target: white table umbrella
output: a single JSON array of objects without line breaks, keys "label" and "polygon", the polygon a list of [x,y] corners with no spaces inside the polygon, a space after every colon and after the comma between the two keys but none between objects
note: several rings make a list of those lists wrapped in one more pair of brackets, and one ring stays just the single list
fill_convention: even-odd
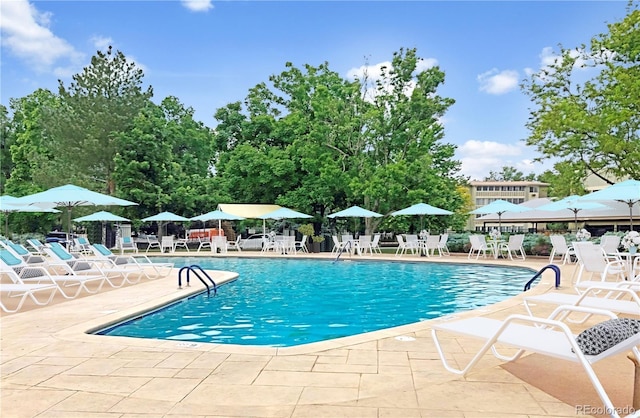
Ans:
[{"label": "white table umbrella", "polygon": [[419,215],[421,223],[421,230],[423,225],[423,216],[426,215],[452,215],[453,212],[443,209],[424,203],[418,203],[408,207],[391,213],[392,216],[401,216],[405,215],[412,216]]},{"label": "white table umbrella", "polygon": [[[344,210],[328,215],[328,218],[347,217],[359,218],[363,218],[382,217],[383,215],[379,213],[371,211],[356,205],[354,205]],[[356,221],[354,219],[354,230]]]},{"label": "white table umbrella", "polygon": [[8,236],[8,213],[23,212],[27,212],[40,213],[45,212],[54,213],[58,213],[61,211],[51,208],[44,208],[34,205],[29,205],[17,203],[20,199],[9,195],[4,195],[0,197],[0,212],[5,213],[5,236],[9,237]]},{"label": "white table umbrella", "polygon": [[546,204],[537,208],[538,210],[549,211],[571,211],[574,215],[574,221],[577,229],[578,216],[578,212],[582,210],[591,210],[610,209],[608,206],[594,201],[586,201],[580,200],[580,196],[572,195],[557,201]]},{"label": "white table umbrella", "polygon": [[263,220],[263,234],[267,233],[266,232],[266,227],[265,220],[268,219],[278,220],[285,219],[305,219],[312,218],[312,216],[284,207],[283,207],[276,210],[260,216],[258,218]]},{"label": "white table umbrella", "polygon": [[201,215],[191,218],[192,221],[201,221],[205,222],[211,220],[218,220],[218,229],[222,229],[221,226],[221,220],[244,220],[245,218],[243,217],[224,212],[218,209],[217,210],[211,211]]},{"label": "white table umbrella", "polygon": [[93,222],[98,221],[102,223],[102,232],[101,230],[102,241],[103,246],[106,242],[106,235],[105,231],[106,227],[106,222],[125,222],[130,220],[107,211],[100,211],[89,215],[73,219],[76,222]]},{"label": "white table umbrella", "polygon": [[[189,221],[189,219],[171,212],[165,211],[152,216],[141,219],[144,222],[158,222],[162,227],[162,223],[167,222],[182,222]],[[161,232],[160,229],[159,227],[159,232]]]}]

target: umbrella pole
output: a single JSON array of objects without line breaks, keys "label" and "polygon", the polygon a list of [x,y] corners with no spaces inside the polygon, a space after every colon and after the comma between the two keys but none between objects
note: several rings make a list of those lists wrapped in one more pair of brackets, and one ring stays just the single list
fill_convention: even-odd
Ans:
[{"label": "umbrella pole", "polygon": [[70,249],[71,247],[70,239],[71,231],[71,207],[70,205],[67,209],[68,217],[68,223],[67,242],[67,249]]},{"label": "umbrella pole", "polygon": [[630,231],[633,231],[633,202],[629,202],[629,206],[630,222]]}]

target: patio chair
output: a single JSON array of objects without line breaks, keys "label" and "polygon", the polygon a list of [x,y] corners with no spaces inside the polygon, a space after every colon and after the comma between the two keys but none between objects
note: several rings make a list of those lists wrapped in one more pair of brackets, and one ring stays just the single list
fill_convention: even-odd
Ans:
[{"label": "patio chair", "polygon": [[24,261],[30,264],[35,264],[44,263],[45,261],[44,257],[40,255],[33,254],[26,248],[23,245],[15,243],[9,240],[0,240],[0,246],[12,252],[12,253],[20,258],[24,259]]},{"label": "patio chair", "polygon": [[440,235],[440,240],[438,246],[440,253],[446,255],[450,255],[450,252],[447,244],[448,242],[449,235],[448,233],[444,233]]},{"label": "patio chair", "polygon": [[358,239],[358,240],[353,241],[354,249],[354,250],[358,252],[359,255],[366,255],[367,251],[372,255],[371,248],[372,239],[370,235],[361,235]]},{"label": "patio chair", "polygon": [[[0,250],[0,268],[3,274],[7,274],[16,283],[18,278],[25,284],[49,284],[54,283],[64,298],[68,299],[72,299],[78,296],[83,290],[91,294],[99,292],[106,281],[105,275],[79,275],[72,272],[67,272],[64,274],[53,274],[43,266],[33,266],[16,257],[7,250]],[[69,293],[67,292],[75,287],[75,293]],[[96,287],[89,287],[89,284],[94,284]]]},{"label": "patio chair", "polygon": [[426,255],[429,256],[433,255],[434,257],[436,250],[441,258],[443,254],[440,247],[440,235],[428,235],[424,243],[424,250]]},{"label": "patio chair", "polygon": [[216,253],[218,252],[226,254],[228,250],[227,240],[226,236],[223,236],[219,235],[217,236],[213,236],[212,238],[213,252]]},{"label": "patio chair", "polygon": [[564,236],[560,235],[550,235],[550,239],[552,246],[552,248],[549,259],[549,263],[553,263],[555,256],[560,256],[562,259],[562,264],[566,264],[567,262],[571,262],[571,257],[576,255],[573,246],[568,245]]},{"label": "patio chair", "polygon": [[[446,370],[459,375],[466,375],[482,358],[490,350],[499,359],[505,361],[515,361],[527,351],[580,364],[584,370],[605,407],[613,416],[618,417],[618,413],[593,368],[592,364],[614,356],[632,351],[636,361],[640,362],[640,354],[637,335],[632,334],[640,327],[640,320],[625,318],[618,319],[612,312],[578,306],[559,306],[547,319],[515,314],[501,320],[479,317],[436,323],[432,329],[432,335],[437,351]],[[459,369],[450,365],[440,340],[439,333],[446,333],[478,339],[484,342],[481,348],[465,366]],[[557,318],[567,316],[567,311],[579,312],[605,316],[610,319],[584,331],[578,335],[574,335],[566,324]],[[620,333],[621,337],[607,342],[604,336],[612,328],[624,327],[626,332]],[[517,349],[516,353],[509,357],[502,355],[498,350],[499,345]]]},{"label": "patio chair", "polygon": [[83,237],[73,238],[73,251],[82,254],[91,254],[92,252],[91,248],[91,244],[87,238]]},{"label": "patio chair", "polygon": [[[522,300],[526,310],[531,316],[535,316],[532,311],[531,306],[537,304],[568,305],[600,309],[606,310],[617,314],[634,315],[636,316],[640,314],[640,298],[637,291],[640,291],[640,283],[638,283],[637,288],[627,287],[612,288],[612,287],[595,285],[587,289],[581,294],[570,294],[558,292],[550,292],[539,295],[526,297]],[[575,323],[583,323],[592,315],[588,314],[579,321],[569,321]],[[620,299],[626,296],[630,299]]]},{"label": "patio chair", "polygon": [[491,250],[486,241],[484,235],[477,234],[473,234],[469,236],[470,245],[471,245],[468,255],[469,260],[475,252],[476,256],[477,260],[482,252],[484,258],[486,256],[486,252]]},{"label": "patio chair", "polygon": [[[605,282],[612,278],[616,281],[624,281],[627,268],[625,262],[620,259],[609,259],[600,247],[590,242],[576,242],[572,244],[578,261],[577,277],[575,287],[579,293],[586,286],[590,287],[590,284],[585,284],[587,278],[585,276],[589,275],[588,279],[589,283]],[[600,280],[593,280],[597,277]]]},{"label": "patio chair", "polygon": [[132,237],[121,237],[119,243],[120,241],[119,247],[120,245],[120,253],[122,254],[127,251],[131,251],[135,253],[138,253],[138,248],[136,243]]},{"label": "patio chair", "polygon": [[[168,262],[155,262],[145,255],[127,256],[120,256],[115,254],[105,246],[101,244],[92,244],[91,248],[94,255],[100,260],[113,263],[113,267],[128,268],[141,273],[148,279],[166,277],[174,267],[174,263]],[[155,274],[152,276],[149,275],[149,269],[145,267],[149,267]]]},{"label": "patio chair", "polygon": [[419,249],[417,243],[418,242],[410,243],[404,240],[401,234],[396,234],[396,238],[398,245],[398,247],[396,251],[395,256],[401,256],[407,252],[407,250],[411,252],[414,256]]},{"label": "patio chair", "polygon": [[[130,281],[128,277],[131,271],[124,268],[112,268],[104,263],[99,263],[93,260],[77,258],[66,250],[60,243],[50,243],[49,246],[45,247],[45,251],[49,257],[53,260],[48,262],[48,270],[80,278],[88,276],[95,278],[101,277],[114,288],[122,287],[127,282],[134,283],[140,280]],[[119,278],[123,279],[118,285],[114,280]]]},{"label": "patio chair", "polygon": [[504,254],[508,254],[510,260],[513,260],[514,253],[516,257],[525,260],[526,258],[525,252],[523,246],[525,236],[522,234],[517,235],[511,235],[507,243],[501,243],[499,246],[499,251]]},{"label": "patio chair", "polygon": [[345,243],[339,241],[339,239],[337,235],[332,235],[332,239],[334,245],[331,252],[332,254],[336,254],[340,253],[345,250],[344,249],[344,245]]},{"label": "patio chair", "polygon": [[609,255],[616,254],[620,245],[621,237],[616,235],[603,235],[599,245],[605,253],[605,254]]},{"label": "patio chair", "polygon": [[161,238],[161,242],[160,249],[163,254],[166,251],[171,253],[175,252],[175,247],[174,238],[171,234],[171,236],[164,236]]},{"label": "patio chair", "polygon": [[197,247],[197,252],[200,252],[203,248],[207,248],[211,251],[213,251],[213,248],[211,238],[207,236],[208,237],[202,237],[198,238],[199,242],[198,249]]},{"label": "patio chair", "polygon": [[374,234],[372,241],[370,245],[370,252],[372,255],[376,253],[381,254],[382,254],[382,251],[379,242],[380,242],[381,234]]},{"label": "patio chair", "polygon": [[300,241],[296,241],[294,244],[296,252],[297,251],[299,251],[304,253],[308,253],[307,243],[308,235],[303,235]]},{"label": "patio chair", "polygon": [[[28,284],[24,282],[14,270],[10,269],[5,269],[4,266],[0,271],[1,275],[9,277],[12,283],[3,283],[0,287],[0,294],[5,295],[10,299],[19,300],[10,304],[0,296],[0,309],[7,313],[13,313],[19,311],[29,297],[36,305],[43,306],[50,303],[58,290],[58,286],[54,282],[44,283],[32,283]],[[47,292],[48,296],[45,300],[41,300],[36,296],[42,292]]]},{"label": "patio chair", "polygon": [[147,235],[146,238],[147,243],[147,247],[144,253],[148,253],[149,250],[153,248],[157,248],[159,250],[161,249],[161,245],[160,242],[155,235]]},{"label": "patio chair", "polygon": [[44,256],[45,255],[44,248],[46,246],[37,239],[31,238],[26,240],[28,245],[33,248],[33,252],[38,255]]}]

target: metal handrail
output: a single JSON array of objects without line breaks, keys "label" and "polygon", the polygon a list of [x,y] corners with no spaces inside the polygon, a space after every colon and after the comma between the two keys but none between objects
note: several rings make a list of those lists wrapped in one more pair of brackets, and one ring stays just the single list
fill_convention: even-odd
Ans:
[{"label": "metal handrail", "polygon": [[[190,274],[192,273],[206,286],[207,290],[207,295],[210,296],[211,288],[213,288],[214,296],[217,294],[217,286],[214,280],[207,274],[205,270],[198,265],[193,265],[189,266],[185,266],[180,269],[178,275],[178,289],[182,289],[182,277],[183,271],[186,271],[186,286],[190,288]],[[211,282],[211,286],[200,276],[199,271]]]},{"label": "metal handrail", "polygon": [[344,253],[347,248],[348,247],[352,246],[353,241],[351,240],[350,240],[340,249],[336,258],[333,262],[337,262],[342,254],[343,253]]},{"label": "metal handrail", "polygon": [[531,285],[537,278],[541,276],[543,272],[549,269],[553,270],[555,273],[555,286],[556,288],[560,287],[561,273],[560,269],[556,264],[551,264],[544,267],[535,274],[532,279],[527,282],[524,287],[524,292],[530,289]]}]

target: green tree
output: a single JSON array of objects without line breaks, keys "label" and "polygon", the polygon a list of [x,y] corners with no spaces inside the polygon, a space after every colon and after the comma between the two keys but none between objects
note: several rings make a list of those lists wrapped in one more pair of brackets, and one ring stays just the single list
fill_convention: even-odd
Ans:
[{"label": "green tree", "polygon": [[489,176],[484,179],[484,181],[531,181],[535,180],[535,174],[531,173],[525,176],[522,172],[513,167],[508,166],[504,166],[500,172],[490,171]]},{"label": "green tree", "polygon": [[[628,13],[621,21],[607,25],[610,32],[595,36],[591,41],[590,47],[582,46],[572,49],[562,49],[554,63],[534,74],[521,87],[531,98],[535,106],[531,111],[531,116],[527,126],[531,131],[526,143],[537,147],[543,159],[555,157],[572,164],[580,171],[597,176],[610,183],[621,177],[640,178],[640,171],[637,162],[640,158],[640,142],[638,136],[640,129],[640,12],[637,7],[638,3],[630,2]],[[584,82],[580,82],[580,75],[596,73],[593,77]]]},{"label": "green tree", "polygon": [[135,63],[127,59],[121,51],[114,52],[110,46],[106,53],[99,51],[91,58],[91,64],[84,68],[82,72],[73,76],[73,82],[67,87],[59,80],[59,92],[63,105],[50,121],[57,144],[56,148],[61,160],[65,162],[68,176],[74,175],[84,179],[83,183],[92,185],[94,189],[100,189],[109,194],[114,194],[116,185],[113,179],[115,156],[117,152],[116,141],[118,133],[127,132],[131,127],[134,119],[143,108],[147,106],[153,94],[151,86],[144,91],[142,87],[143,71]]}]

